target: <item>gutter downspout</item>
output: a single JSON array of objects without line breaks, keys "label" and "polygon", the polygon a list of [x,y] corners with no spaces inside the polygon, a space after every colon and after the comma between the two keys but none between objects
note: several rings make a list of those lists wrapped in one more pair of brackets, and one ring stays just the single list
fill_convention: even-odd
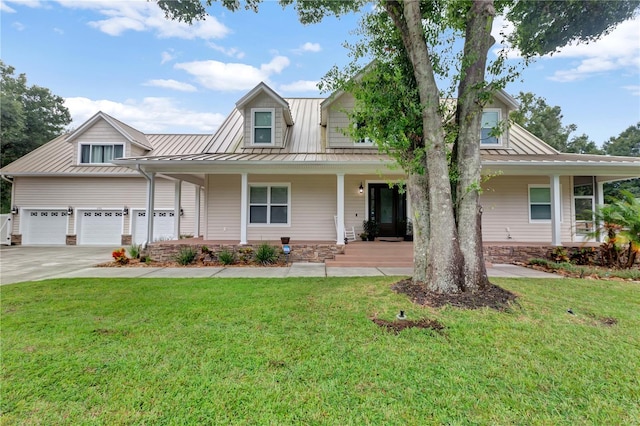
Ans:
[{"label": "gutter downspout", "polygon": [[147,228],[146,239],[144,245],[145,250],[153,240],[153,236],[154,214],[153,216],[154,208],[155,184],[155,174],[153,173],[148,174],[141,168],[140,164],[137,164],[135,169],[147,179],[147,207],[146,211],[147,221]]}]

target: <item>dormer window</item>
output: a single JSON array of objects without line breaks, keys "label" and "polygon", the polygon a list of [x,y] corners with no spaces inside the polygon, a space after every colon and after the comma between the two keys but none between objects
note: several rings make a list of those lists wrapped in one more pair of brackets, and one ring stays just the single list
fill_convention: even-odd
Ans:
[{"label": "dormer window", "polygon": [[259,145],[273,145],[275,140],[275,108],[253,108],[251,111],[253,124],[252,135],[252,144]]},{"label": "dormer window", "polygon": [[[357,138],[353,141],[355,146],[360,146],[369,147],[373,146],[373,141],[368,137],[365,137],[361,138]],[[354,124],[354,126],[356,130],[362,128],[364,128],[366,124],[364,121],[360,121]]]},{"label": "dormer window", "polygon": [[488,108],[483,111],[481,128],[480,143],[482,147],[501,146],[502,144],[502,136],[496,136],[496,132],[500,132],[501,113],[501,109],[492,109]]},{"label": "dormer window", "polygon": [[117,158],[123,157],[124,148],[124,144],[80,144],[80,164],[101,164],[110,163]]}]

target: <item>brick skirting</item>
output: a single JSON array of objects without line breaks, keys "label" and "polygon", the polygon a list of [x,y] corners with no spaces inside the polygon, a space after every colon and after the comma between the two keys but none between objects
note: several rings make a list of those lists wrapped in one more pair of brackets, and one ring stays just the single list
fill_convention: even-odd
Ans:
[{"label": "brick skirting", "polygon": [[549,253],[554,249],[550,246],[504,246],[492,245],[483,247],[484,257],[486,262],[500,264],[507,264],[515,262],[526,262],[531,259],[536,258],[548,258]]},{"label": "brick skirting", "polygon": [[[152,260],[161,262],[170,261],[179,253],[180,249],[189,246],[193,247],[200,253],[203,246],[206,246],[209,250],[216,258],[218,253],[224,250],[235,252],[238,258],[243,255],[243,251],[250,248],[255,251],[261,244],[236,245],[232,244],[208,244],[204,243],[196,244],[192,243],[188,244],[173,244],[161,243],[150,245],[146,250],[145,255],[149,256]],[[333,244],[301,244],[289,244],[291,251],[289,258],[289,262],[299,262],[322,263],[326,260],[334,259],[336,254],[340,254],[344,253],[344,246]],[[280,245],[273,244],[278,250],[284,259]]]}]

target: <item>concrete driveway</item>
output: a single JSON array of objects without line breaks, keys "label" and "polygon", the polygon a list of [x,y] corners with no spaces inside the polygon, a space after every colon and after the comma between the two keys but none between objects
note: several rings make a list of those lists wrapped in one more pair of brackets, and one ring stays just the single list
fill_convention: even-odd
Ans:
[{"label": "concrete driveway", "polygon": [[0,285],[26,281],[32,281],[58,277],[82,269],[112,260],[111,253],[115,247],[42,246],[38,247],[10,246],[0,246]]}]

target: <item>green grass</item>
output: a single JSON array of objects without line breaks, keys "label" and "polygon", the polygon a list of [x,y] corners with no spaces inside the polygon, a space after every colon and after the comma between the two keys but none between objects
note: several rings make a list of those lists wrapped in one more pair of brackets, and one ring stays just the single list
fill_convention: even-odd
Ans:
[{"label": "green grass", "polygon": [[[430,309],[417,307],[388,289],[394,278],[253,279],[93,279],[53,280],[0,287],[2,302],[1,424],[325,424],[329,425],[518,424],[566,425],[583,424],[638,424],[640,393],[640,285],[631,283],[581,280],[493,280],[498,284],[521,295],[519,304],[506,314],[488,310]],[[391,321],[402,308],[411,320],[426,317],[439,320],[447,329],[444,334],[410,328],[394,336],[369,321],[372,314]],[[598,319],[614,317],[618,324],[604,327]]]}]

